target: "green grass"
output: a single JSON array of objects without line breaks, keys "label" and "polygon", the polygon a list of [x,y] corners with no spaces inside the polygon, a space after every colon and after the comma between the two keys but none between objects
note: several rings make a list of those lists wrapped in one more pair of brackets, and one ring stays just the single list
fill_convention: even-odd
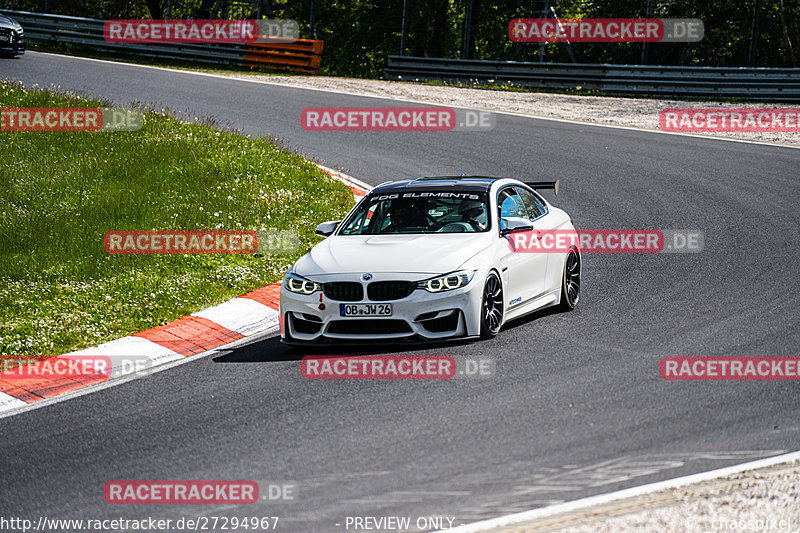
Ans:
[{"label": "green grass", "polygon": [[[353,203],[351,191],[302,157],[286,152],[268,140],[217,130],[207,124],[185,124],[167,116],[147,111],[144,129],[136,132],[0,132],[0,355],[58,354],[96,344],[156,326],[279,280],[289,265],[319,240],[313,233],[317,222],[340,218]],[[110,230],[176,230],[294,230],[299,234],[300,249],[288,255],[108,255],[103,249],[103,234]],[[0,107],[109,106],[108,102],[90,101],[71,94],[27,90],[18,85],[0,81]]]}]

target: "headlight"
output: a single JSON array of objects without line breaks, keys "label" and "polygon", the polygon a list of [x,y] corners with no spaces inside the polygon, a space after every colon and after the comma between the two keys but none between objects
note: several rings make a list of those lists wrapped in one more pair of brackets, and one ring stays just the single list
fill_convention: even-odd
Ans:
[{"label": "headlight", "polygon": [[296,293],[308,295],[312,294],[317,291],[321,290],[321,285],[293,273],[288,273],[284,279],[284,286],[290,291]]},{"label": "headlight", "polygon": [[457,289],[467,285],[473,277],[475,272],[474,270],[464,270],[447,274],[426,280],[418,281],[417,289],[423,289],[431,293],[435,293]]}]

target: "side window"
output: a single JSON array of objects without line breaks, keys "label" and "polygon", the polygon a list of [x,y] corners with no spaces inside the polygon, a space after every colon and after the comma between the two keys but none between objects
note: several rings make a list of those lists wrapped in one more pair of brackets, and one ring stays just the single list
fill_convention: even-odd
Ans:
[{"label": "side window", "polygon": [[529,218],[524,203],[513,187],[508,187],[500,191],[498,195],[498,200],[499,216],[501,219],[507,217],[514,217]]},{"label": "side window", "polygon": [[545,214],[546,210],[544,205],[540,199],[533,193],[523,188],[518,187],[519,194],[529,214],[529,218],[533,220]]},{"label": "side window", "polygon": [[366,210],[361,212],[356,218],[351,221],[349,225],[342,230],[343,235],[353,234],[374,233],[374,224],[371,224],[379,203],[375,203]]}]

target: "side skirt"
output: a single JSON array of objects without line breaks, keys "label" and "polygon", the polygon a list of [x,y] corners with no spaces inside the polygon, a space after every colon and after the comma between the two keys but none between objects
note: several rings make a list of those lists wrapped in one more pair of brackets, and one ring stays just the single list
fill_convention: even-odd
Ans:
[{"label": "side skirt", "polygon": [[539,310],[543,308],[559,304],[560,296],[561,286],[543,295],[508,310],[504,318],[504,323]]}]

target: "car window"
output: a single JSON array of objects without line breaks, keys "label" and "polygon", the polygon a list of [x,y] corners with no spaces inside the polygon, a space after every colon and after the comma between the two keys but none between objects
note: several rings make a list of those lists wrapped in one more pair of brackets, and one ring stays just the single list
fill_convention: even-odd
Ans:
[{"label": "car window", "polygon": [[545,214],[546,210],[545,206],[539,197],[533,193],[519,186],[517,189],[522,200],[528,212],[530,220],[533,220]]},{"label": "car window", "polygon": [[511,187],[500,190],[498,197],[499,218],[514,217],[529,218],[527,211],[523,202],[515,188]]},{"label": "car window", "polygon": [[489,227],[489,221],[486,194],[457,190],[453,191],[410,191],[399,194],[379,194],[366,198],[358,209],[342,224],[341,235],[415,233],[471,233],[487,231]]}]

